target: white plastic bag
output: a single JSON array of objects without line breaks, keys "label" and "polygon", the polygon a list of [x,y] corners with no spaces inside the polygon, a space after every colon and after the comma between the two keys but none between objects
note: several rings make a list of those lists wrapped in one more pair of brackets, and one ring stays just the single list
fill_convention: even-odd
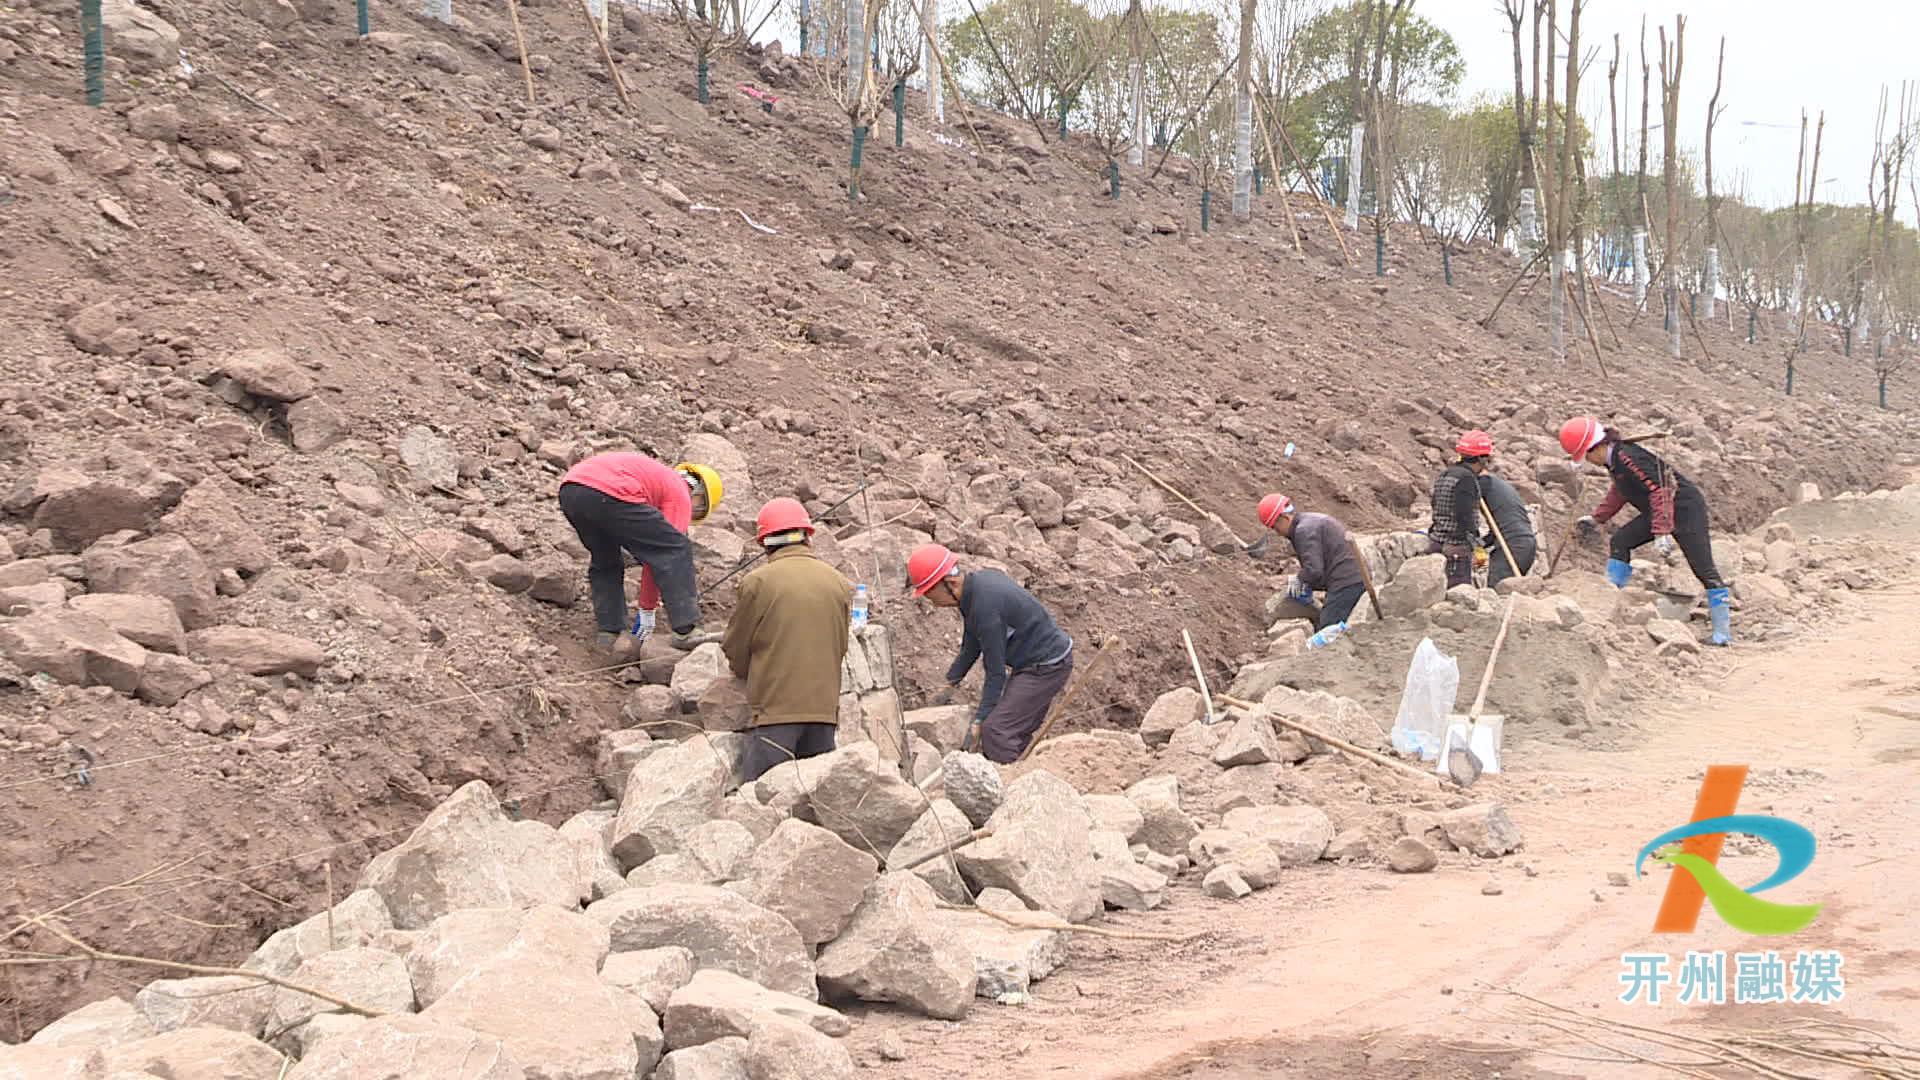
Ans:
[{"label": "white plastic bag", "polygon": [[1402,753],[1418,753],[1423,760],[1435,760],[1440,753],[1447,727],[1447,718],[1453,707],[1460,680],[1458,662],[1441,652],[1428,638],[1423,638],[1412,659],[1399,709],[1391,733],[1392,746]]}]

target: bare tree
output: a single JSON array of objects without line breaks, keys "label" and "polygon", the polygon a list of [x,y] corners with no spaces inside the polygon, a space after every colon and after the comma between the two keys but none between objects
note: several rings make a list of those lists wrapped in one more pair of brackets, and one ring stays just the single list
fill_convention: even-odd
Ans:
[{"label": "bare tree", "polygon": [[1716,83],[1707,114],[1704,154],[1707,236],[1703,285],[1705,317],[1710,319],[1714,316],[1720,283],[1718,206],[1715,194],[1712,150],[1714,127],[1721,110],[1719,104],[1724,74],[1725,36],[1721,39],[1716,75]]},{"label": "bare tree", "polygon": [[[1862,307],[1871,312],[1863,318],[1880,320],[1880,335],[1869,335],[1880,406],[1886,408],[1886,388],[1889,377],[1906,359],[1905,349],[1888,350],[1893,320],[1885,302],[1889,283],[1895,279],[1893,238],[1896,232],[1897,194],[1916,135],[1914,113],[1914,84],[1903,81],[1900,90],[1894,129],[1890,137],[1885,130],[1888,107],[1887,88],[1882,87],[1874,160],[1879,175],[1877,189],[1870,178],[1869,193],[1868,241],[1871,282],[1863,293]],[[1878,248],[1873,245],[1876,217],[1880,228]]]},{"label": "bare tree", "polygon": [[[847,188],[850,202],[857,202],[861,196],[860,187],[865,145],[873,123],[883,109],[883,98],[870,50],[885,6],[902,0],[876,0],[871,4],[862,4],[861,0],[848,0],[846,7],[849,21],[840,25],[835,38],[826,42],[831,54],[845,58],[844,73],[829,64],[821,64],[815,69],[819,82],[849,119],[851,139]],[[849,20],[857,14],[862,20],[856,25]]]},{"label": "bare tree", "polygon": [[[1820,114],[1815,133],[1810,169],[1807,157],[1807,118],[1803,112],[1793,216],[1795,259],[1789,304],[1796,328],[1788,348],[1786,363],[1786,394],[1792,395],[1796,357],[1805,351],[1808,316],[1813,306],[1809,295],[1808,262],[1809,233],[1817,184],[1818,170],[1824,131],[1824,110]],[[1805,189],[1799,185],[1804,173]]]},{"label": "bare tree", "polygon": [[1680,296],[1678,287],[1679,207],[1678,195],[1679,167],[1677,140],[1680,84],[1684,61],[1684,15],[1676,14],[1674,40],[1669,46],[1664,27],[1659,28],[1662,89],[1664,150],[1663,173],[1667,207],[1666,248],[1663,260],[1665,267],[1665,292],[1668,308],[1669,352],[1677,360],[1682,354]]},{"label": "bare tree", "polygon": [[1242,222],[1250,220],[1254,164],[1252,135],[1253,125],[1253,95],[1252,68],[1257,7],[1257,0],[1240,0],[1239,15],[1234,129],[1235,169],[1232,209],[1234,218]]},{"label": "bare tree", "polygon": [[[874,43],[882,75],[881,84],[890,93],[894,122],[894,146],[902,146],[904,139],[905,101],[908,81],[921,69],[925,48],[920,11],[905,0],[876,0]],[[929,93],[935,92],[930,82]]]},{"label": "bare tree", "polygon": [[1642,74],[1642,92],[1639,149],[1633,205],[1629,210],[1636,224],[1633,234],[1634,285],[1636,309],[1645,311],[1650,282],[1648,265],[1647,238],[1651,223],[1649,219],[1647,183],[1649,144],[1649,120],[1651,68],[1647,60],[1646,35],[1646,22],[1643,16],[1640,40],[1640,55]]}]

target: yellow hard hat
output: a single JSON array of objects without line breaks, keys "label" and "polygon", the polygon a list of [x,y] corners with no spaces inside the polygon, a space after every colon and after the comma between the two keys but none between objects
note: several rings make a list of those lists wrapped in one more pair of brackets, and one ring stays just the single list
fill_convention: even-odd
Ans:
[{"label": "yellow hard hat", "polygon": [[698,521],[704,520],[720,502],[722,494],[722,484],[718,472],[706,465],[682,462],[674,467],[688,478],[690,489],[696,486],[705,496],[705,510],[697,514],[693,520]]}]

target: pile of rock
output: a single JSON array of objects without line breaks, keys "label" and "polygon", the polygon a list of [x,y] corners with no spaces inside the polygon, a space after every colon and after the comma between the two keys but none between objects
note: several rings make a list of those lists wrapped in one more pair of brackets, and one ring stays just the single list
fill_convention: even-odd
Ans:
[{"label": "pile of rock", "polygon": [[[852,1075],[847,1018],[824,1002],[883,1002],[946,1021],[965,1017],[979,996],[1013,1004],[1066,961],[1069,928],[1110,910],[1151,911],[1187,876],[1205,896],[1238,899],[1330,854],[1356,857],[1320,807],[1284,798],[1290,776],[1320,748],[1273,727],[1272,714],[1288,710],[1359,739],[1368,723],[1350,701],[1276,688],[1261,707],[1208,725],[1191,690],[1162,696],[1140,733],[1096,732],[1051,739],[1023,764],[1003,768],[955,747],[967,723],[964,709],[908,712],[881,734],[908,733],[909,772],[857,723],[841,727],[842,746],[827,755],[780,765],[750,784],[735,780],[745,737],[736,707],[722,708],[714,657],[697,653],[681,658],[638,710],[673,709],[679,739],[665,726],[609,732],[602,779],[618,797],[556,827],[509,817],[482,780],[462,786],[398,846],[374,858],[345,901],[269,938],[244,965],[287,985],[227,975],[152,982],[132,1000],[97,1001],[50,1026],[25,1047],[0,1050],[0,1074],[91,1075],[90,1069],[187,1076],[194,1061],[222,1060],[229,1076],[311,1078],[425,1075],[485,1077],[831,1077]],[[1498,806],[1404,815],[1412,841],[1496,855],[1519,842]],[[857,709],[885,689],[885,635],[866,632],[848,665],[849,694]]]}]

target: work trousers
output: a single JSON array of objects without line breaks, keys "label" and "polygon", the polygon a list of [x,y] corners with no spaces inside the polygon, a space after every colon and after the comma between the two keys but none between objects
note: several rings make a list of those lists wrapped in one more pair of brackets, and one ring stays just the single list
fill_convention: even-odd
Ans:
[{"label": "work trousers", "polygon": [[784,762],[808,758],[828,753],[836,749],[836,725],[824,723],[783,723],[754,727],[745,732],[746,742],[741,758],[739,782],[743,784],[755,781],[772,768]]},{"label": "work trousers", "polygon": [[1430,540],[1429,553],[1441,553],[1446,556],[1445,567],[1445,584],[1449,589],[1458,585],[1471,584],[1473,580],[1473,558],[1471,545],[1444,545]]},{"label": "work trousers", "polygon": [[[1683,487],[1675,495],[1674,539],[1682,551],[1693,573],[1705,589],[1726,588],[1726,583],[1715,566],[1711,545],[1707,502],[1697,488]],[[1652,517],[1642,512],[1626,525],[1613,532],[1610,544],[1611,558],[1630,563],[1634,550],[1648,543],[1652,538]]]},{"label": "work trousers", "polygon": [[1531,538],[1525,538],[1510,542],[1514,557],[1520,563],[1517,571],[1508,564],[1505,554],[1496,541],[1494,548],[1489,550],[1489,560],[1487,582],[1488,587],[1496,587],[1502,581],[1510,577],[1523,576],[1529,573],[1536,557],[1536,541]]},{"label": "work trousers", "polygon": [[1028,746],[1054,699],[1065,686],[1072,673],[1073,664],[1070,656],[1054,665],[1012,671],[998,702],[981,724],[981,753],[990,760],[1002,764],[1013,763]]},{"label": "work trousers", "polygon": [[691,543],[686,535],[673,527],[654,506],[616,499],[584,484],[564,483],[559,492],[560,508],[590,554],[589,585],[598,630],[618,634],[629,629],[624,589],[625,565],[623,553],[628,553],[649,570],[665,606],[670,628],[676,633],[685,633],[695,628],[699,617]]}]

